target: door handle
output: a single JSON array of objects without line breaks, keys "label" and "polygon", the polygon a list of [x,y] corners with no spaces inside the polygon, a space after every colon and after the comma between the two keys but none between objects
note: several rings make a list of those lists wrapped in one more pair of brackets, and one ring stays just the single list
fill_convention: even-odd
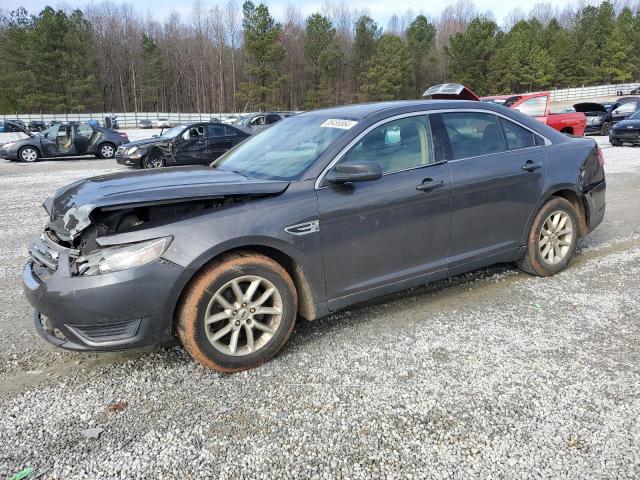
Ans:
[{"label": "door handle", "polygon": [[530,172],[534,172],[534,171],[543,167],[543,164],[541,163],[534,162],[530,160],[528,160],[522,167],[522,169],[527,171]]},{"label": "door handle", "polygon": [[427,192],[444,186],[445,182],[442,180],[438,181],[431,178],[426,178],[423,182],[422,184],[416,186],[416,190]]}]

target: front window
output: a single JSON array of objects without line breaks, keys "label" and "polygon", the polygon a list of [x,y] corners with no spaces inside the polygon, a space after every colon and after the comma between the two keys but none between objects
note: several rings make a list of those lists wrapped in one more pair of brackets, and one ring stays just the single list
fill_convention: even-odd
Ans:
[{"label": "front window", "polygon": [[355,122],[319,114],[310,114],[291,117],[278,123],[258,134],[249,138],[214,162],[212,166],[221,170],[235,172],[253,178],[276,180],[291,180],[298,177],[317,160],[324,151],[353,126]]},{"label": "front window", "polygon": [[636,104],[632,102],[631,102],[620,105],[613,113],[616,114],[624,114],[628,113],[633,112],[636,110]]},{"label": "front window", "polygon": [[374,129],[370,132],[346,154],[341,163],[377,163],[383,173],[391,173],[430,164],[434,162],[431,132],[426,116],[417,116],[389,122]]},{"label": "front window", "polygon": [[547,103],[547,97],[545,96],[530,98],[514,108],[524,114],[533,117],[540,117],[546,115]]}]

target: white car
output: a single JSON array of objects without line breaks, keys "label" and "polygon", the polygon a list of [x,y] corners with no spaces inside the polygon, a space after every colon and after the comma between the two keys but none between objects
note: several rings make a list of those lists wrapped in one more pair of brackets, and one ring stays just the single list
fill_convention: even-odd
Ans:
[{"label": "white car", "polygon": [[171,128],[172,124],[168,118],[160,118],[153,122],[153,127],[156,128]]}]

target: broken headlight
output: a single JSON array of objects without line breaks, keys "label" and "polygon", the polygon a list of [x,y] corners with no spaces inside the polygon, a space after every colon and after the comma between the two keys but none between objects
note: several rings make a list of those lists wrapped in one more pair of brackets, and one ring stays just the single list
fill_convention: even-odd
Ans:
[{"label": "broken headlight", "polygon": [[80,275],[94,275],[114,272],[145,265],[158,259],[167,249],[172,241],[172,237],[166,237],[146,241],[104,248],[95,252],[79,257],[76,262],[78,273]]},{"label": "broken headlight", "polygon": [[125,153],[127,155],[133,155],[137,153],[138,153],[139,148],[134,146],[126,150]]}]

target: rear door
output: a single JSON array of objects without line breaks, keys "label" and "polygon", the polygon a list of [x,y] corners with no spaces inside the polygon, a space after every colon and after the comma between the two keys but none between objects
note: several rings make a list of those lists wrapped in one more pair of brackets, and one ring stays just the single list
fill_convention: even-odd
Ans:
[{"label": "rear door", "polygon": [[217,158],[232,147],[232,140],[227,134],[226,127],[222,124],[211,124],[207,126],[208,134],[208,158],[209,162]]},{"label": "rear door", "polygon": [[73,139],[76,154],[83,155],[87,153],[89,148],[90,140],[93,133],[93,129],[89,125],[85,124],[79,124],[74,130],[74,141]]},{"label": "rear door", "polygon": [[447,158],[451,167],[452,181],[452,205],[450,259],[451,267],[477,261],[484,264],[487,257],[516,251],[522,244],[524,231],[534,206],[541,196],[546,173],[546,157],[543,138],[523,126],[503,117],[490,113],[468,111],[444,113],[433,116],[434,128],[443,133]]},{"label": "rear door", "polygon": [[430,127],[425,115],[389,121],[374,128],[354,143],[352,147],[338,162],[353,163],[376,162],[384,174],[379,180],[338,185],[327,183],[320,185],[317,191],[320,215],[319,228],[322,239],[327,291],[332,309],[337,309],[355,301],[406,287],[417,279],[427,280],[432,274],[446,272],[449,240],[450,190],[450,171],[446,162],[438,162]]},{"label": "rear door", "polygon": [[76,149],[73,140],[75,135],[74,131],[76,127],[75,125],[60,125],[57,133],[56,144],[58,154],[62,156],[66,156],[75,155]]}]

